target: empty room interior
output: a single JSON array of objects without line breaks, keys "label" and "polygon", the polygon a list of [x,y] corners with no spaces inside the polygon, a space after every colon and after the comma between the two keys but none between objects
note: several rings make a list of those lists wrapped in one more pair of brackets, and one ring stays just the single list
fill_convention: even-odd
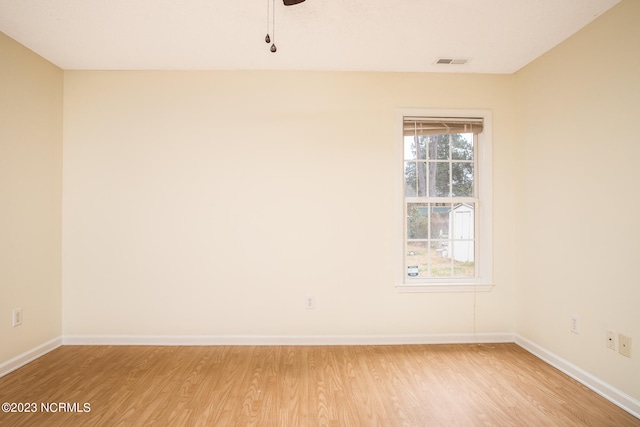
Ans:
[{"label": "empty room interior", "polygon": [[[255,385],[263,376],[246,374],[237,387],[239,419],[225,423],[215,401],[233,405],[229,392],[183,411],[159,403],[155,425],[536,425],[503,408],[500,417],[486,420],[483,404],[433,416],[425,409],[429,380],[410,368],[396,375],[418,385],[411,399],[385,398],[377,387],[388,387],[371,366],[390,371],[397,349],[427,368],[430,360],[443,365],[457,347],[494,361],[492,350],[543,365],[604,402],[598,418],[566,414],[567,425],[640,425],[640,283],[635,266],[640,265],[640,179],[634,157],[640,149],[640,1],[634,0],[395,2],[260,1],[64,2],[0,1],[0,394],[3,405],[0,425],[31,425],[37,415],[40,425],[91,424],[148,423],[154,417],[121,401],[107,412],[108,391],[72,390],[54,376],[57,369],[77,369],[78,375],[119,372],[122,387],[132,386],[138,372],[161,352],[194,351],[209,362],[208,349],[238,365],[272,361],[274,394]],[[339,394],[320,393],[315,382],[301,395],[279,388],[292,379],[277,371],[282,351],[304,379],[318,378],[318,360],[354,357],[363,372],[347,376]],[[192,382],[215,380],[217,370],[203,362]],[[280,412],[285,395],[299,400],[286,419]],[[455,393],[443,375],[452,399],[482,385],[474,382]],[[619,421],[605,421],[610,408],[621,411]],[[553,412],[540,400],[528,411]],[[249,418],[252,409],[274,419]],[[247,403],[245,386],[256,393]]]}]

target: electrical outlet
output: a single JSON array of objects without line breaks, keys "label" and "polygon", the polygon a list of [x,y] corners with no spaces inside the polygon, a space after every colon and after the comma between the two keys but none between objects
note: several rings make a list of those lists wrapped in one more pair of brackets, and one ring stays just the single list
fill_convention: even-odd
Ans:
[{"label": "electrical outlet", "polygon": [[308,309],[315,309],[315,298],[312,296],[306,296],[305,299],[305,308]]},{"label": "electrical outlet", "polygon": [[579,334],[580,332],[580,320],[579,316],[573,315],[572,314],[571,319],[570,329],[572,333]]},{"label": "electrical outlet", "polygon": [[17,308],[13,310],[12,323],[12,327],[16,327],[21,325],[23,320],[23,315],[22,308]]},{"label": "electrical outlet", "polygon": [[606,347],[610,349],[615,351],[616,349],[616,331],[606,329],[605,334]]},{"label": "electrical outlet", "polygon": [[631,337],[621,334],[619,336],[619,346],[618,350],[621,355],[631,358],[631,341],[632,343]]}]

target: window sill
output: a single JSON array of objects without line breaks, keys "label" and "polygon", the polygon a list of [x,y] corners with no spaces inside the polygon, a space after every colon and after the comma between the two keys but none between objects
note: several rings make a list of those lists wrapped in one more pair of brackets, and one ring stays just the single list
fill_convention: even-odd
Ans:
[{"label": "window sill", "polygon": [[490,292],[494,286],[493,284],[480,283],[476,284],[472,283],[449,284],[445,283],[443,284],[430,284],[408,285],[397,285],[396,288],[400,293],[434,293],[457,292]]}]

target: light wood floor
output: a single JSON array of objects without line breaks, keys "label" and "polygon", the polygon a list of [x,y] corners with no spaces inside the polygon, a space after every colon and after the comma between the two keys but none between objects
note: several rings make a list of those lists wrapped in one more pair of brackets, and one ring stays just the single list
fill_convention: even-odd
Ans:
[{"label": "light wood floor", "polygon": [[[63,346],[10,374],[0,379],[0,402],[37,403],[37,413],[0,413],[0,426],[11,426],[367,426],[640,426],[640,420],[612,404],[514,344],[472,345],[342,346],[231,346],[209,347],[77,346]],[[41,405],[62,402],[85,410],[84,403],[90,404],[90,413],[43,412]]]}]

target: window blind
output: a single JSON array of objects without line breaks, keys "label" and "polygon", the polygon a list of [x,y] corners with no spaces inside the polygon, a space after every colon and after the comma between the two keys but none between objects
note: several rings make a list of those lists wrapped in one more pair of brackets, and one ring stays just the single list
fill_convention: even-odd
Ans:
[{"label": "window blind", "polygon": [[472,133],[480,133],[483,129],[483,118],[448,118],[426,117],[404,117],[403,124],[403,130],[404,136],[424,135],[445,134]]}]

